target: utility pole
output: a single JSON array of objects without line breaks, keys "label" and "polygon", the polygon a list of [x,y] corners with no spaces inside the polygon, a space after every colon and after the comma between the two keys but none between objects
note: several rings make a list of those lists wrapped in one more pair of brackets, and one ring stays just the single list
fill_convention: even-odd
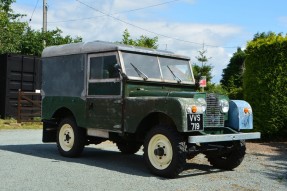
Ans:
[{"label": "utility pole", "polygon": [[[46,0],[43,0],[43,25],[42,32],[45,33],[47,32],[47,4]],[[44,39],[43,42],[44,48],[46,46],[46,42]]]}]

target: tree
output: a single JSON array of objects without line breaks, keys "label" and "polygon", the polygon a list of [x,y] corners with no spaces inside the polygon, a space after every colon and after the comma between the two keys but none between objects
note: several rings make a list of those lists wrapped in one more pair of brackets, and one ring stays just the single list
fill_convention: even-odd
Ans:
[{"label": "tree", "polygon": [[43,40],[45,40],[47,46],[63,44],[82,41],[81,37],[72,38],[71,36],[62,36],[62,31],[59,29],[57,29],[43,33],[40,31],[31,29],[26,22],[21,22],[20,19],[26,15],[19,14],[15,14],[11,8],[11,4],[15,2],[15,0],[0,0],[0,54],[7,53],[16,53],[34,55],[41,55],[41,53],[44,48],[43,44]]},{"label": "tree", "polygon": [[23,14],[15,14],[11,8],[11,4],[17,1],[15,0],[0,0],[0,12],[7,14],[8,17],[12,20],[16,20],[26,15]]},{"label": "tree", "polygon": [[207,84],[207,92],[208,90],[208,89],[211,85],[212,76],[211,74],[212,66],[208,64],[207,63],[210,58],[207,58],[205,54],[207,53],[207,50],[204,50],[204,45],[203,48],[201,51],[197,51],[199,52],[199,56],[196,57],[199,63],[200,61],[201,65],[202,66],[195,64],[197,63],[193,64],[193,71],[196,84],[196,90],[200,90],[199,83],[201,76],[206,76]]},{"label": "tree", "polygon": [[122,36],[123,36],[123,38],[121,42],[118,43],[129,45],[144,47],[156,49],[158,48],[158,37],[150,38],[146,36],[140,36],[140,38],[134,40],[130,38],[130,34],[127,29],[125,29]]},{"label": "tree", "polygon": [[46,46],[50,46],[57,45],[73,43],[79,42],[83,41],[81,37],[72,38],[72,37],[68,35],[64,37],[60,34],[63,32],[59,29],[51,30],[44,33],[43,32],[38,30],[34,30],[29,27],[28,26],[26,30],[23,34],[20,47],[17,48],[19,49],[21,54],[41,55],[41,53],[44,48],[43,40],[47,41],[46,42]]},{"label": "tree", "polygon": [[0,0],[0,55],[1,53],[12,52],[18,52],[17,49],[21,42],[21,36],[27,24],[25,23],[20,22],[19,19],[25,15],[15,14],[14,14],[12,9],[10,7],[13,2],[15,2],[15,0]]},{"label": "tree", "polygon": [[214,93],[224,95],[228,95],[228,94],[227,90],[224,89],[221,84],[219,84],[209,83],[208,86],[208,90],[206,90],[210,93]]},{"label": "tree", "polygon": [[255,34],[253,41],[248,42],[246,50],[245,70],[243,78],[244,97],[251,105],[253,109],[254,123],[255,129],[260,131],[265,138],[270,138],[274,136],[278,136],[287,137],[287,93],[287,35],[277,34],[270,32],[268,33]]},{"label": "tree", "polygon": [[233,99],[243,99],[243,87],[242,89],[243,83],[244,61],[246,56],[245,52],[239,48],[238,47],[237,52],[234,53],[229,62],[229,63],[225,69],[223,69],[223,72],[221,81],[220,81],[224,89],[226,89],[229,93],[229,97]]}]

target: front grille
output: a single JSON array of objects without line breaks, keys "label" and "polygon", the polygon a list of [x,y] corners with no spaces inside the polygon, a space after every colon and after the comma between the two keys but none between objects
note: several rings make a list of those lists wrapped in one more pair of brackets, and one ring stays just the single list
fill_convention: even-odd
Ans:
[{"label": "front grille", "polygon": [[223,127],[224,125],[224,116],[220,111],[219,101],[217,95],[213,94],[207,94],[206,100],[207,104],[206,114],[205,121],[205,127]]}]

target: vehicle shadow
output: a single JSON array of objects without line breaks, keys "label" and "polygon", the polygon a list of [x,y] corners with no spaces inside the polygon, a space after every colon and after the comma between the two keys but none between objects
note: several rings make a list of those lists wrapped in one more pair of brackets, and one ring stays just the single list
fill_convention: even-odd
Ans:
[{"label": "vehicle shadow", "polygon": [[[131,175],[146,177],[154,177],[148,170],[145,165],[142,155],[135,154],[133,155],[124,155],[117,151],[104,150],[97,148],[86,147],[81,157],[77,158],[68,158],[60,156],[58,152],[55,144],[29,144],[25,145],[1,145],[0,150],[13,152],[26,155],[48,159],[52,160],[52,162],[60,162],[62,161],[72,163],[78,163],[90,166],[106,169],[123,173]],[[210,166],[201,164],[187,163],[186,167],[184,172],[180,174],[179,178],[189,177],[220,172],[221,171],[216,171]],[[158,179],[165,180],[165,178],[157,177]]]},{"label": "vehicle shadow", "polygon": [[217,173],[224,172],[224,170],[218,169],[215,168],[211,166],[206,164],[188,163],[185,166],[185,170],[180,174],[179,178],[182,178],[194,176],[200,176],[209,174],[213,174]]}]

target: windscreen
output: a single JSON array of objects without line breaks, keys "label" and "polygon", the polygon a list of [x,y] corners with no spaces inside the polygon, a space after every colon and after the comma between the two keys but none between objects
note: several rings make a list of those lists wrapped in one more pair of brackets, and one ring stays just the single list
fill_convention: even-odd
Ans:
[{"label": "windscreen", "polygon": [[180,59],[174,58],[163,57],[154,55],[149,55],[133,53],[122,52],[122,55],[124,63],[126,75],[133,78],[141,78],[145,80],[157,80],[169,82],[177,82],[194,83],[191,69],[190,65],[189,60]]}]

